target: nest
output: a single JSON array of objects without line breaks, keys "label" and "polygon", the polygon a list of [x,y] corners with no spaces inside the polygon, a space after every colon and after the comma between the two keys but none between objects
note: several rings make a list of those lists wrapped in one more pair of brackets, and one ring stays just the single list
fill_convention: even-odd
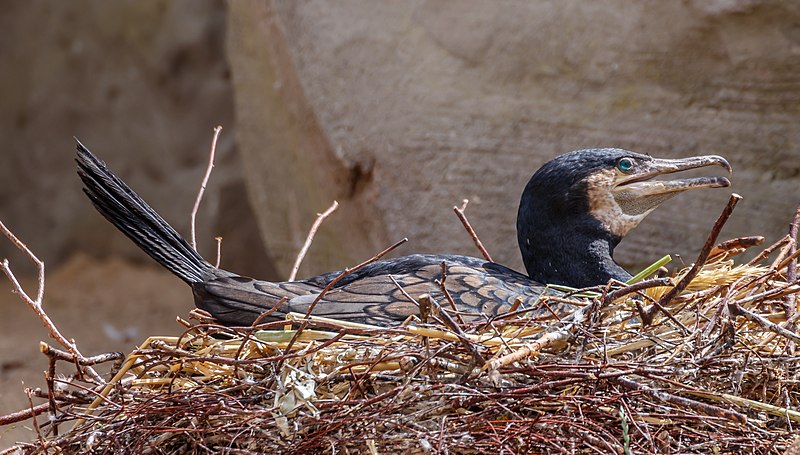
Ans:
[{"label": "nest", "polygon": [[[627,282],[542,297],[534,308],[513,307],[508,313],[467,325],[426,296],[419,296],[421,317],[392,328],[368,326],[293,314],[288,320],[235,329],[204,322],[189,325],[180,337],[151,337],[127,357],[111,354],[85,358],[41,344],[50,361],[46,389],[31,390],[31,415],[46,414],[33,421],[39,438],[11,449],[24,453],[543,453],[705,453],[800,454],[800,440],[794,440],[794,429],[800,426],[800,368],[797,296],[796,248],[792,235],[765,249],[750,262],[737,265],[733,257],[758,243],[754,238],[737,239],[712,248],[717,234],[711,236],[697,262],[671,279],[647,279],[665,260]],[[112,364],[107,383],[86,372],[92,364]],[[72,370],[68,377],[56,368]],[[47,400],[34,406],[36,396]]]}]

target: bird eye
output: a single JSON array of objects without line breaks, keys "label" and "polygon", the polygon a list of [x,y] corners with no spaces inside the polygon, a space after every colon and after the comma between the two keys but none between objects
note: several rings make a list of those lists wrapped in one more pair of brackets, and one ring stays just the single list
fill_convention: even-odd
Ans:
[{"label": "bird eye", "polygon": [[623,158],[618,161],[617,165],[617,169],[618,169],[623,172],[628,172],[634,167],[635,163],[633,159],[627,158]]}]

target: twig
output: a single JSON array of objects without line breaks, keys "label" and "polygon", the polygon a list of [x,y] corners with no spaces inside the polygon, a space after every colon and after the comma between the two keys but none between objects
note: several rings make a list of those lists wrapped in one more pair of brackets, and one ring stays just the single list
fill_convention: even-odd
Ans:
[{"label": "twig", "polygon": [[372,263],[377,261],[404,243],[408,242],[408,238],[404,238],[375,255],[371,258],[363,262],[352,268],[347,268],[329,283],[325,287],[315,299],[309,307],[306,313],[306,317],[311,316],[314,308],[325,295],[340,281],[349,275]]},{"label": "twig", "polygon": [[0,426],[4,426],[10,424],[19,422],[39,415],[49,410],[50,404],[48,403],[43,403],[30,408],[24,409],[16,412],[0,416]]},{"label": "twig", "polygon": [[[39,424],[37,418],[32,418],[33,425],[40,442],[40,444],[44,445],[45,441]],[[26,387],[25,392],[28,399],[30,411],[33,415],[35,407],[32,401],[32,393],[33,395],[32,389]],[[50,405],[48,402],[48,409]]]},{"label": "twig", "polygon": [[[287,345],[284,351],[284,355],[288,355],[294,344],[308,324],[308,319],[316,306],[329,291],[340,281],[354,272],[378,260],[404,243],[409,240],[404,238],[367,260],[352,268],[347,268],[329,283],[322,290],[311,304],[305,314],[305,320],[301,322],[294,335]],[[283,362],[282,359],[277,365],[275,370],[280,372]]]},{"label": "twig", "polygon": [[[0,265],[0,267],[12,283],[14,291],[36,314],[45,326],[51,337],[57,341],[78,358],[83,359],[84,357],[80,352],[76,344],[64,336],[52,321],[43,308],[43,298],[45,282],[45,271],[44,262],[40,259],[20,240],[0,221],[0,230],[15,246],[26,254],[31,261],[35,263],[38,269],[38,285],[36,298],[32,299],[24,290],[15,275],[11,270],[8,259],[4,259]],[[86,370],[90,377],[98,384],[104,384],[103,380],[93,368],[87,366]]]},{"label": "twig", "polygon": [[[790,226],[789,234],[791,244],[790,255],[794,255],[798,249],[797,247],[798,237],[798,230],[800,227],[800,206],[798,206]],[[796,294],[790,294],[785,297],[784,308],[787,319],[791,319],[796,311]],[[788,262],[786,276],[787,283],[794,283],[797,279],[797,259],[794,258]]]},{"label": "twig", "polygon": [[782,238],[773,244],[763,250],[754,258],[747,263],[747,265],[755,265],[759,262],[767,257],[775,250],[785,245],[790,239],[789,235],[787,235]]},{"label": "twig", "polygon": [[51,346],[44,342],[40,342],[40,351],[47,356],[60,360],[74,363],[76,362],[81,365],[95,365],[108,362],[123,362],[126,356],[120,352],[110,352],[89,357],[78,357],[71,353],[60,350]]},{"label": "twig", "polygon": [[673,395],[667,392],[644,385],[623,376],[611,378],[611,380],[629,389],[638,390],[662,401],[677,405],[684,406],[710,416],[724,419],[742,424],[747,423],[747,418],[744,414],[734,411],[721,408],[720,407]]},{"label": "twig", "polygon": [[764,240],[764,236],[746,236],[732,239],[722,242],[714,247],[709,254],[710,258],[726,253],[732,250],[744,250],[752,247],[761,245]]},{"label": "twig", "polygon": [[640,282],[620,288],[605,295],[603,299],[603,306],[605,306],[609,303],[614,301],[624,296],[646,289],[656,287],[669,286],[673,285],[673,280],[669,277],[664,278],[656,278]]},{"label": "twig", "polygon": [[728,406],[732,403],[736,405],[765,412],[775,416],[788,418],[796,422],[800,422],[800,413],[795,410],[777,406],[730,394],[715,392],[701,391],[686,391],[686,393],[718,401],[723,402]]},{"label": "twig", "polygon": [[193,209],[191,213],[191,245],[193,249],[197,250],[196,241],[196,216],[207,184],[210,178],[211,173],[214,166],[214,161],[216,149],[217,141],[222,128],[221,126],[214,127],[214,136],[213,138],[209,156],[209,160],[205,175],[202,181],[201,186],[198,192]]},{"label": "twig", "polygon": [[439,314],[446,326],[452,330],[458,338],[458,339],[471,355],[477,364],[482,367],[487,362],[480,354],[476,346],[468,339],[467,335],[463,330],[441,306],[429,294],[424,294],[419,297],[421,303],[426,306],[430,307],[434,307],[438,310]]},{"label": "twig", "polygon": [[288,281],[294,281],[300,266],[309,248],[318,229],[324,220],[334,212],[338,207],[338,202],[334,200],[331,206],[326,211],[317,214],[317,218],[311,227],[303,245],[297,256],[288,279]]},{"label": "twig", "polygon": [[731,313],[741,315],[747,319],[758,324],[767,329],[795,341],[800,341],[800,336],[792,331],[786,329],[777,324],[773,323],[762,316],[752,312],[744,308],[738,303],[731,303],[729,306]]},{"label": "twig", "polygon": [[72,428],[72,431],[81,426],[97,407],[101,402],[106,401],[109,394],[114,386],[119,383],[128,372],[139,357],[138,352],[142,351],[150,347],[151,343],[158,337],[148,337],[138,348],[133,354],[129,355],[123,365],[112,378],[99,392],[94,400],[85,411],[85,415],[76,421]]},{"label": "twig", "polygon": [[216,255],[215,268],[219,268],[220,267],[221,259],[221,244],[223,239],[220,235],[215,238],[217,248],[216,249]]},{"label": "twig", "polygon": [[56,404],[54,382],[56,375],[56,367],[57,359],[54,357],[49,357],[49,364],[48,369],[45,373],[45,379],[47,386],[48,393],[49,417],[50,421],[53,422],[53,433],[56,437],[58,434],[58,426],[56,418],[58,409]]},{"label": "twig", "polygon": [[743,198],[739,195],[733,192],[726,206],[714,224],[708,237],[694,264],[682,279],[659,300],[658,305],[653,305],[642,313],[642,322],[648,326],[652,322],[654,317],[662,308],[666,308],[674,297],[684,290],[699,272],[702,268],[708,258],[710,253],[715,246],[718,235],[729,218],[738,202]]},{"label": "twig", "polygon": [[[442,277],[439,281],[439,284],[442,291],[443,295],[453,310],[456,317],[461,325],[464,325],[464,321],[457,306],[452,296],[446,287],[447,270],[446,261],[442,261],[441,266],[441,273]],[[480,311],[480,308],[476,308],[476,310]]]},{"label": "twig", "polygon": [[563,341],[567,339],[571,336],[570,332],[565,329],[546,333],[537,340],[527,344],[513,352],[492,360],[486,363],[486,368],[489,372],[493,372],[501,368],[539,353],[543,349],[559,341]]},{"label": "twig", "polygon": [[469,201],[468,199],[464,199],[463,204],[461,208],[454,206],[453,209],[456,214],[471,237],[475,245],[487,261],[494,262],[492,258],[480,240],[477,234],[472,227],[465,214],[465,210]]},{"label": "twig", "polygon": [[393,275],[388,275],[390,279],[400,292],[409,300],[417,306],[419,307],[420,303],[409,294],[407,292],[394,277]]}]

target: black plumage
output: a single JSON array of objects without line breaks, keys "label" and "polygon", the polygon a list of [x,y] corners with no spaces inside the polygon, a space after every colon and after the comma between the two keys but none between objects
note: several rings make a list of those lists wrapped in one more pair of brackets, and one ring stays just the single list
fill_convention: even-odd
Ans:
[{"label": "black plumage", "polygon": [[[343,320],[381,325],[396,325],[420,310],[405,294],[415,298],[425,293],[442,302],[443,293],[439,284],[443,262],[447,270],[446,286],[465,320],[478,320],[507,311],[515,299],[521,299],[522,307],[533,305],[544,290],[545,283],[582,287],[604,284],[610,279],[626,280],[631,276],[613,260],[613,250],[622,238],[660,203],[678,193],[689,189],[729,186],[725,177],[705,177],[667,181],[652,181],[655,176],[697,167],[720,165],[730,170],[728,163],[716,155],[674,160],[661,160],[619,149],[591,149],[564,154],[548,162],[532,176],[522,195],[517,220],[518,240],[528,276],[498,264],[471,257],[452,255],[413,255],[375,262],[345,277],[319,301],[312,314]],[[85,185],[84,190],[99,212],[155,260],[191,286],[197,307],[207,311],[222,323],[229,325],[249,325],[263,312],[275,308],[266,320],[282,319],[289,312],[305,313],[324,288],[342,272],[333,272],[294,282],[271,282],[252,279],[216,268],[206,261],[159,215],[85,147],[78,142],[78,172]]]}]

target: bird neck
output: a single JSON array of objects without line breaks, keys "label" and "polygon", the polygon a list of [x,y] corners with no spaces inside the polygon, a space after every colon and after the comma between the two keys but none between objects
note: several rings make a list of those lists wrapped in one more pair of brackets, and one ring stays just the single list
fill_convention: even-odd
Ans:
[{"label": "bird neck", "polygon": [[545,216],[521,218],[518,221],[518,239],[524,263],[530,278],[542,284],[556,284],[578,288],[594,286],[607,283],[611,279],[626,281],[632,276],[614,261],[613,252],[620,239],[607,232],[597,220],[590,215],[586,214],[569,220],[559,219],[558,222]]}]

